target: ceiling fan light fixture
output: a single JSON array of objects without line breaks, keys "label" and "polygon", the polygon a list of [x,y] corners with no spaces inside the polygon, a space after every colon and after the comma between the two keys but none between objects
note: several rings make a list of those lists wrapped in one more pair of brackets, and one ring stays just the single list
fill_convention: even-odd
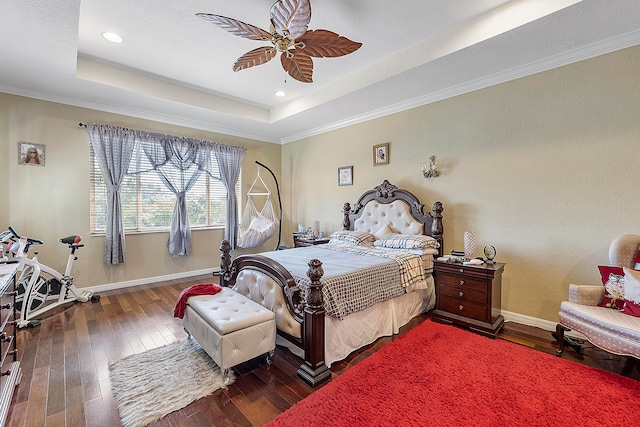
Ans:
[{"label": "ceiling fan light fixture", "polygon": [[115,43],[121,43],[125,40],[119,34],[112,32],[103,32],[102,34],[103,38],[104,38],[109,41]]}]

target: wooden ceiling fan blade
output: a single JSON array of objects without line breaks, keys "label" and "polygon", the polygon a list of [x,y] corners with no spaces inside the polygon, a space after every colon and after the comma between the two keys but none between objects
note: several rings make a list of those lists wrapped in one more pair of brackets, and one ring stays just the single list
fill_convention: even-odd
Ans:
[{"label": "wooden ceiling fan blade", "polygon": [[310,0],[278,0],[272,6],[270,12],[271,21],[276,31],[282,35],[286,35],[285,32],[288,32],[288,38],[294,40],[301,36],[307,31],[308,25],[311,19],[311,9]]},{"label": "wooden ceiling fan blade", "polygon": [[292,78],[304,83],[312,83],[313,65],[312,59],[306,55],[298,53],[294,50],[292,50],[293,56],[290,57],[286,52],[281,55],[281,62],[284,69]]},{"label": "wooden ceiling fan blade", "polygon": [[337,57],[347,55],[359,49],[363,43],[354,42],[347,38],[330,31],[322,30],[309,30],[303,36],[296,40],[297,43],[303,43],[305,47],[295,46],[297,50],[306,55],[313,57]]},{"label": "wooden ceiling fan blade", "polygon": [[262,47],[253,50],[246,53],[236,60],[234,64],[233,70],[237,72],[238,71],[253,67],[259,65],[261,65],[271,60],[275,56],[277,52],[275,48],[271,47]]},{"label": "wooden ceiling fan blade", "polygon": [[207,21],[212,23],[225,30],[235,35],[248,39],[262,41],[264,40],[269,41],[273,38],[270,33],[260,28],[235,19],[219,15],[201,13],[197,13],[196,15]]}]

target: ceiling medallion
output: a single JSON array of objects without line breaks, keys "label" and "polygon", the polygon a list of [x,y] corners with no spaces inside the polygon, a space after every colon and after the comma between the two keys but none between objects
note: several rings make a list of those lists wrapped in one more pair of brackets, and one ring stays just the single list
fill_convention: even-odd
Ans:
[{"label": "ceiling medallion", "polygon": [[352,53],[361,47],[363,43],[355,42],[328,30],[307,30],[311,17],[311,6],[309,0],[278,0],[272,6],[270,12],[271,27],[270,32],[235,19],[213,14],[197,13],[196,15],[235,35],[252,40],[267,41],[272,45],[249,51],[236,60],[233,70],[238,71],[266,63],[274,57],[277,53],[281,53],[281,62],[284,69],[292,78],[305,83],[312,83],[313,66],[312,57],[338,57]]}]

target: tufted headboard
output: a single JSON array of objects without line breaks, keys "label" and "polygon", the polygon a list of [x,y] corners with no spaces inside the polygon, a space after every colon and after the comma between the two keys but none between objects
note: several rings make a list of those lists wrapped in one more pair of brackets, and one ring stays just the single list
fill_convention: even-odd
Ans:
[{"label": "tufted headboard", "polygon": [[443,232],[442,217],[443,207],[441,202],[434,202],[432,212],[423,213],[424,205],[409,191],[400,189],[385,179],[382,184],[362,194],[353,209],[349,203],[345,203],[343,213],[343,229],[375,233],[386,224],[393,232],[403,234],[422,234],[432,236],[440,242],[440,251],[443,251]]}]

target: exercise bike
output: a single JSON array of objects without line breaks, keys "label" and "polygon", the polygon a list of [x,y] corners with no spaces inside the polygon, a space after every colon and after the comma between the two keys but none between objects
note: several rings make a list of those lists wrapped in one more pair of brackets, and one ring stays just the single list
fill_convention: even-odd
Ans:
[{"label": "exercise bike", "polygon": [[99,300],[99,295],[95,295],[89,291],[80,291],[74,286],[71,274],[73,262],[78,259],[75,255],[77,249],[84,247],[81,236],[75,235],[62,238],[60,242],[68,246],[70,251],[64,275],[38,261],[37,252],[29,259],[27,255],[28,251],[32,245],[40,245],[45,243],[41,240],[21,236],[9,226],[7,231],[0,233],[0,242],[7,244],[8,253],[13,257],[4,262],[19,262],[18,270],[20,274],[17,282],[16,309],[20,314],[16,324],[20,328],[39,326],[40,322],[36,318],[53,309],[69,302],[78,301],[82,302]]}]

